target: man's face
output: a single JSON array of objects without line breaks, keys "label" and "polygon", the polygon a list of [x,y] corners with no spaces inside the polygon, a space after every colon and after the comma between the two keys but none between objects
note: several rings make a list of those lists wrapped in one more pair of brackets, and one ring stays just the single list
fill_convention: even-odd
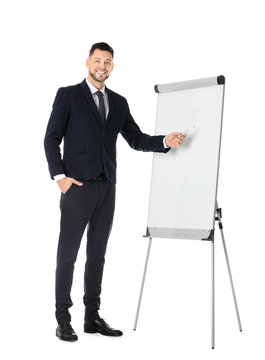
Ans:
[{"label": "man's face", "polygon": [[95,80],[92,82],[96,85],[100,86],[103,86],[105,81],[113,70],[114,65],[112,61],[112,56],[110,52],[97,49],[96,48],[94,52],[86,61],[86,65],[88,69],[89,73],[88,78],[91,77],[90,81],[91,79]]}]

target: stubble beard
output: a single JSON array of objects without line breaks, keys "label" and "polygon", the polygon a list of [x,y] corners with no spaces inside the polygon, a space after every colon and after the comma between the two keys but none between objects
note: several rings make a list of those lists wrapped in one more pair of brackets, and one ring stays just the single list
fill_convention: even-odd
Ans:
[{"label": "stubble beard", "polygon": [[96,81],[100,83],[104,83],[106,79],[108,79],[109,76],[108,75],[103,79],[98,79],[95,74],[89,71],[90,76]]}]

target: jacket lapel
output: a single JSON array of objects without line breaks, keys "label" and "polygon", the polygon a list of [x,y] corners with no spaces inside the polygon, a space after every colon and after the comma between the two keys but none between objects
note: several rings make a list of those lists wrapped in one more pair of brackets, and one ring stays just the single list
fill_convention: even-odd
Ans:
[{"label": "jacket lapel", "polygon": [[89,104],[93,112],[96,117],[97,120],[102,127],[102,124],[99,113],[89,88],[87,84],[85,78],[80,84],[80,88],[82,93],[86,100]]},{"label": "jacket lapel", "polygon": [[112,91],[110,91],[106,86],[105,89],[107,93],[108,97],[109,111],[107,118],[107,122],[106,123],[108,124],[110,120],[112,114],[115,107],[115,99],[113,95]]}]

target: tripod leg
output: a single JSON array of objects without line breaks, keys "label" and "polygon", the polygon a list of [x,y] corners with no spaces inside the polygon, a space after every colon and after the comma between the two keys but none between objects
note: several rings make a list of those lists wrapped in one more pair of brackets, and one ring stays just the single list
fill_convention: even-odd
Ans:
[{"label": "tripod leg", "polygon": [[211,348],[214,349],[215,347],[215,261],[214,242],[214,237],[211,242],[212,242],[212,324],[211,343]]},{"label": "tripod leg", "polygon": [[149,241],[148,248],[146,258],[144,270],[141,286],[140,292],[137,309],[135,321],[134,326],[134,330],[136,330],[138,321],[139,314],[141,303],[143,291],[145,280],[147,269],[149,257],[152,242],[152,238],[150,236]]},{"label": "tripod leg", "polygon": [[[234,302],[237,318],[238,322],[239,330],[242,331],[242,327],[239,312],[236,297],[235,291],[233,283],[232,275],[230,267],[228,255],[226,246],[222,227],[220,227],[220,229],[222,240],[225,256],[228,270],[230,281],[232,291]],[[218,221],[220,221],[220,219],[218,216]],[[222,222],[219,222],[219,223],[220,224]]]}]

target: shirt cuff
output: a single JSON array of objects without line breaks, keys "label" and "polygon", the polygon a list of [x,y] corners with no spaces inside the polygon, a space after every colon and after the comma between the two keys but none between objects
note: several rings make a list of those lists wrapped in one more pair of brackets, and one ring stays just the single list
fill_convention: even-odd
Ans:
[{"label": "shirt cuff", "polygon": [[163,142],[164,148],[169,148],[166,144],[165,140],[167,136],[166,135],[163,139]]},{"label": "shirt cuff", "polygon": [[54,180],[57,181],[62,179],[66,177],[65,174],[59,174],[55,176],[54,175]]}]

